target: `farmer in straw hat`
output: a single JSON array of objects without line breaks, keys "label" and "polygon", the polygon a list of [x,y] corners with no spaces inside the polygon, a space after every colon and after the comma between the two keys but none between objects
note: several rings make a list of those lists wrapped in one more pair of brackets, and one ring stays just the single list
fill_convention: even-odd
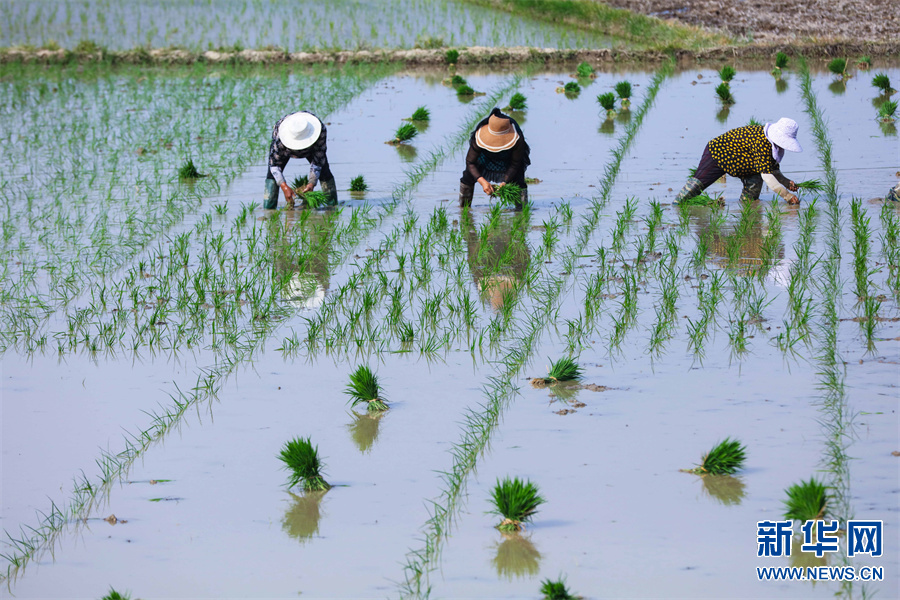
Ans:
[{"label": "farmer in straw hat", "polygon": [[520,200],[516,204],[517,209],[527,202],[527,187],[525,181],[525,171],[530,162],[530,149],[518,124],[515,120],[501,112],[498,108],[494,108],[488,117],[482,120],[476,127],[470,139],[470,145],[466,158],[466,167],[460,180],[459,203],[461,207],[471,206],[475,182],[480,184],[485,194],[492,195],[495,188],[508,183],[514,183],[522,188]]},{"label": "farmer in straw hat", "polygon": [[[695,197],[725,174],[741,178],[744,185],[740,200],[758,200],[762,189],[763,174],[769,174],[791,191],[797,191],[797,184],[783,175],[780,170],[780,163],[784,155],[784,151],[801,152],[802,148],[797,140],[798,124],[790,118],[781,118],[776,122],[763,125],[749,125],[731,130],[711,140],[706,146],[695,174],[690,177],[676,198],[676,203]],[[791,204],[798,204],[799,200],[796,195],[785,193],[784,198]]]},{"label": "farmer in straw hat", "polygon": [[321,183],[322,192],[326,194],[329,204],[337,204],[337,194],[334,178],[327,159],[327,132],[324,123],[316,116],[310,112],[303,111],[290,114],[278,121],[274,127],[268,157],[268,170],[265,185],[264,208],[273,209],[277,207],[279,186],[283,192],[288,205],[294,205],[294,192],[284,179],[283,170],[291,158],[304,158],[309,161],[310,167],[307,185],[300,191],[304,193],[313,190],[317,182]]}]

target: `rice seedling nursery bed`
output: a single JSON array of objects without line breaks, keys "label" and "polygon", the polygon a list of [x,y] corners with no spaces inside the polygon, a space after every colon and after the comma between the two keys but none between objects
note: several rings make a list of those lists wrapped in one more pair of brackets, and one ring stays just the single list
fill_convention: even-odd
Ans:
[{"label": "rice seedling nursery bed", "polygon": [[[198,66],[163,70],[5,65],[0,73],[2,241],[3,458],[2,505],[7,592],[19,597],[100,597],[112,587],[142,597],[538,597],[542,581],[565,576],[568,588],[585,597],[813,597],[898,596],[897,417],[899,211],[879,200],[896,180],[896,131],[876,121],[878,93],[863,73],[836,86],[823,61],[810,75],[794,60],[779,77],[738,63],[730,86],[737,102],[724,110],[714,91],[721,65],[687,71],[597,70],[578,95],[557,94],[577,65],[553,71],[459,72],[481,96],[459,98],[445,70],[408,72],[393,64],[334,68]],[[884,520],[883,557],[831,555],[809,564],[882,566],[883,582],[760,582],[755,567],[797,565],[809,556],[757,558],[756,522],[782,519],[787,488],[813,476],[829,487],[829,517]],[[824,188],[802,192],[799,208],[771,199],[740,205],[741,182],[729,177],[707,190],[726,199],[724,208],[671,204],[707,141],[732,126],[795,117],[805,153],[785,157],[784,172],[795,181],[819,179]],[[298,107],[314,111],[329,125],[329,154],[342,200],[336,210],[260,209],[265,153],[273,122]],[[478,192],[471,210],[457,208],[456,192],[471,129],[494,106],[506,106],[516,91],[528,99],[516,116],[532,148],[528,208],[518,212]],[[498,480],[533,481],[543,500],[518,533],[499,532],[491,498]],[[279,452],[297,437],[317,447],[327,492],[291,487]],[[733,476],[684,474],[725,437],[745,445],[747,462]],[[376,374],[383,411],[348,402],[349,377],[363,365]],[[595,98],[629,80],[631,105],[609,118]],[[407,143],[383,143],[421,105],[431,118]],[[547,377],[547,365],[565,356],[578,363],[580,377],[568,382]],[[177,169],[190,158],[205,177],[182,182]],[[900,82],[900,64],[881,62],[874,69]],[[368,189],[351,197],[350,181],[362,173]],[[288,180],[305,173],[305,160],[287,167]]]}]

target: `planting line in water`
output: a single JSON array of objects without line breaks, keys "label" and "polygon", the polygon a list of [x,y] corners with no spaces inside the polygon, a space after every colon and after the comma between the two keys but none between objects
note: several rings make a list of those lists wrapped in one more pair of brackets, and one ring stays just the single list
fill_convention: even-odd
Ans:
[{"label": "planting line in water", "polygon": [[517,390],[512,382],[529,360],[535,343],[539,339],[559,304],[574,263],[599,220],[600,212],[607,201],[626,150],[631,144],[662,83],[670,73],[672,65],[668,63],[654,77],[647,89],[647,96],[612,153],[613,159],[608,163],[599,189],[601,194],[592,200],[593,211],[583,216],[577,242],[569,247],[562,261],[564,273],[558,276],[548,271],[542,281],[529,290],[533,303],[528,321],[524,323],[514,345],[506,350],[501,363],[501,371],[495,376],[490,376],[484,386],[486,401],[478,410],[468,409],[463,416],[464,425],[460,440],[451,447],[453,458],[450,470],[442,473],[445,488],[438,498],[430,502],[432,515],[423,526],[423,546],[407,554],[403,580],[399,592],[402,597],[429,597],[431,590],[428,576],[437,566],[443,541],[448,537],[463,498],[469,476],[476,467],[478,457],[487,447],[504,411],[514,399]]},{"label": "planting line in water", "polygon": [[[59,506],[52,501],[49,513],[39,513],[40,521],[36,527],[22,526],[19,539],[4,531],[12,551],[0,554],[8,563],[5,579],[19,574],[26,564],[39,553],[53,548],[60,535],[68,525],[78,526],[99,504],[98,500],[106,495],[114,481],[126,475],[134,461],[178,424],[188,408],[197,406],[204,401],[209,404],[216,399],[216,394],[237,366],[252,360],[278,326],[279,321],[266,318],[248,339],[235,336],[239,341],[224,345],[213,367],[200,369],[195,386],[187,394],[176,388],[175,393],[170,395],[173,404],[150,414],[153,423],[149,429],[135,433],[127,432],[123,435],[125,448],[117,453],[104,452],[96,462],[103,474],[92,482],[84,473],[75,478],[72,494],[66,504]],[[398,203],[409,195],[427,174],[428,170],[418,169],[410,173],[405,181],[395,188],[392,201],[376,219],[368,218],[351,218],[352,230],[351,245],[358,243],[365,232],[370,231],[392,213]],[[433,151],[425,162],[436,168],[451,150],[462,146],[468,138],[468,132],[482,118],[485,107],[494,104],[520,81],[517,76],[503,85],[470,113],[465,124],[449,145]],[[371,272],[373,266],[387,254],[386,249],[370,255],[362,272]],[[262,273],[274,269],[272,252],[260,252],[258,257],[270,267],[261,264]],[[268,293],[269,306],[278,290],[273,287]],[[368,211],[368,206],[354,209],[354,216]],[[384,245],[397,237],[393,234],[381,241]]]}]

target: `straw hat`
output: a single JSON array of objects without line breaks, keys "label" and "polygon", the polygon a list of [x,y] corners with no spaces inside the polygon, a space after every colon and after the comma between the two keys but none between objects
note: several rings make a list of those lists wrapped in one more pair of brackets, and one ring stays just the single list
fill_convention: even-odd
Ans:
[{"label": "straw hat", "polygon": [[477,130],[475,134],[476,145],[491,152],[498,152],[512,148],[519,139],[519,135],[509,119],[492,114],[489,118],[488,123]]},{"label": "straw hat", "polygon": [[318,140],[322,127],[321,121],[315,116],[308,112],[303,111],[291,114],[283,119],[278,129],[278,136],[282,144],[289,149],[294,150],[302,150],[311,146]]},{"label": "straw hat", "polygon": [[764,131],[765,135],[770,142],[786,150],[794,152],[802,152],[802,148],[796,138],[799,128],[797,122],[789,118],[781,118],[775,123],[766,124]]}]

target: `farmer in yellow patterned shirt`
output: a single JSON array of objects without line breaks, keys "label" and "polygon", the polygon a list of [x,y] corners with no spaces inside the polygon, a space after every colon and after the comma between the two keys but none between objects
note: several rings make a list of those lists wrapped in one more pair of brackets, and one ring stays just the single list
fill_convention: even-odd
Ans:
[{"label": "farmer in yellow patterned shirt", "polygon": [[[758,200],[762,189],[763,174],[769,174],[791,191],[797,191],[797,184],[783,175],[780,170],[780,163],[785,151],[801,152],[802,148],[797,140],[798,124],[790,118],[781,118],[776,122],[763,125],[749,125],[731,130],[713,139],[707,144],[695,173],[686,183],[676,198],[676,203],[695,197],[714,182],[726,174],[741,178],[744,185],[740,200],[745,201]],[[795,194],[784,194],[788,203],[796,205],[800,201]]]}]

